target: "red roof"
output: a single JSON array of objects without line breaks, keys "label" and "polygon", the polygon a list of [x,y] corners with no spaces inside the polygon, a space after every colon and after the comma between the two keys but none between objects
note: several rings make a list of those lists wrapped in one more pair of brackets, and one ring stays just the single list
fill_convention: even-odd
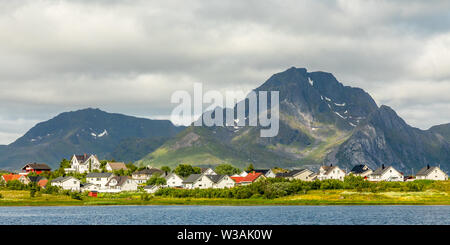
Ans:
[{"label": "red roof", "polygon": [[244,177],[229,177],[232,178],[236,183],[249,182],[253,182],[262,175],[262,173],[258,173],[252,172],[248,174]]},{"label": "red roof", "polygon": [[46,187],[47,183],[48,183],[48,179],[43,179],[38,182],[38,186],[42,187]]},{"label": "red roof", "polygon": [[7,174],[9,175],[4,175],[2,176],[5,181],[8,182],[12,180],[17,180],[23,175],[15,174]]}]

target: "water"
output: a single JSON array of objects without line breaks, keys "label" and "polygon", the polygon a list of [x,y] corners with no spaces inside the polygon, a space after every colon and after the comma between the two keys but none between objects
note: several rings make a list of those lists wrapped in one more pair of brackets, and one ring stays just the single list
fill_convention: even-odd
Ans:
[{"label": "water", "polygon": [[248,207],[234,206],[96,206],[84,207],[0,207],[0,225],[98,225],[102,224],[113,225],[201,225],[298,225],[398,225],[405,224],[450,225],[450,206],[252,206]]}]

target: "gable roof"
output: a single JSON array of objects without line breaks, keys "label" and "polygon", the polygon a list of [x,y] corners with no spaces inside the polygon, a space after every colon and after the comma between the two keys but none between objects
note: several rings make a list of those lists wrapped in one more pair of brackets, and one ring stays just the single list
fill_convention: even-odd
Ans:
[{"label": "gable roof", "polygon": [[183,184],[188,183],[194,183],[198,179],[204,175],[202,174],[192,174],[189,176],[182,182]]},{"label": "gable roof", "polygon": [[391,166],[383,166],[379,168],[374,171],[373,171],[372,175],[383,175],[389,168],[393,168],[394,170],[396,169]]},{"label": "gable roof", "polygon": [[237,183],[242,183],[253,182],[258,178],[264,174],[260,173],[254,173],[252,172],[247,175],[248,176],[242,177],[229,177],[231,178]]},{"label": "gable roof", "polygon": [[61,183],[66,181],[70,179],[74,179],[80,181],[72,176],[66,176],[64,177],[60,177],[56,178],[51,181],[52,183],[55,182],[61,182]]},{"label": "gable roof", "polygon": [[162,175],[166,173],[165,172],[161,170],[156,168],[152,168],[148,169],[147,168],[139,171],[137,171],[132,174],[145,175],[152,175],[156,173],[158,173]]},{"label": "gable roof", "polygon": [[84,163],[86,161],[92,156],[95,158],[97,158],[97,156],[92,154],[86,154],[86,153],[82,155],[75,155],[75,157],[79,163]]},{"label": "gable roof", "polygon": [[106,186],[110,186],[111,181],[115,180],[117,181],[117,185],[114,186],[121,186],[130,178],[127,176],[115,176],[111,178],[106,185]]},{"label": "gable roof", "polygon": [[112,173],[100,173],[90,172],[92,173],[88,173],[86,176],[86,178],[108,178],[112,176],[114,174]]},{"label": "gable roof", "polygon": [[47,179],[45,177],[39,176],[27,176],[31,182],[36,183],[43,179]]},{"label": "gable roof", "polygon": [[50,171],[51,169],[47,164],[43,163],[29,163],[25,165],[22,169],[22,170],[26,170],[26,168],[31,168],[35,170],[39,170]]},{"label": "gable roof", "polygon": [[4,180],[4,181],[8,182],[12,180],[17,180],[23,175],[15,174],[11,174],[13,173],[5,175],[2,176]]},{"label": "gable roof", "polygon": [[206,175],[206,177],[208,177],[212,182],[217,183],[221,181],[226,175]]},{"label": "gable roof", "polygon": [[327,175],[331,173],[331,171],[337,168],[341,169],[337,166],[332,166],[332,165],[330,166],[321,166],[321,168],[325,170],[324,176],[325,175]]},{"label": "gable roof", "polygon": [[371,170],[367,165],[356,165],[352,168],[351,172],[353,173],[360,174],[368,171]]},{"label": "gable roof", "polygon": [[106,164],[110,166],[112,170],[122,170],[120,169],[126,170],[128,169],[125,164],[124,162],[109,162]]},{"label": "gable roof", "polygon": [[170,173],[166,176],[164,177],[167,179],[169,178],[173,175],[183,180],[183,178],[175,173]]},{"label": "gable roof", "polygon": [[423,168],[417,172],[416,176],[426,176],[433,172],[436,169],[440,170],[441,169],[435,166],[433,167],[427,166]]},{"label": "gable roof", "polygon": [[261,174],[265,175],[270,171],[272,170],[270,169],[255,169],[246,173],[250,173],[253,172],[257,173],[261,173]]}]

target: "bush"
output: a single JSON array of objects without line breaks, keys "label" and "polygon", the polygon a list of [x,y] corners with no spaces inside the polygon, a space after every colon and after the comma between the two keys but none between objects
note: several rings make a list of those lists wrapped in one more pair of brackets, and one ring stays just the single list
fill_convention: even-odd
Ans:
[{"label": "bush", "polygon": [[148,193],[145,193],[141,194],[141,200],[144,201],[150,201],[152,198],[150,194]]},{"label": "bush", "polygon": [[81,193],[77,192],[71,192],[70,195],[71,198],[77,200],[82,200],[82,196]]},{"label": "bush", "polygon": [[0,199],[3,199],[4,198],[3,194],[0,193]]}]

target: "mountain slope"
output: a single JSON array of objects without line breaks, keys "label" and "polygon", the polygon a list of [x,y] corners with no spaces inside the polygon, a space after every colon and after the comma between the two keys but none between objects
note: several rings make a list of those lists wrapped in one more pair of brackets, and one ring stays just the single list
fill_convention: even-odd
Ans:
[{"label": "mountain slope", "polygon": [[402,119],[389,106],[381,106],[377,111],[370,115],[369,119],[359,126],[348,140],[341,145],[335,156],[330,159],[344,166],[350,166],[363,163],[373,168],[380,166],[382,164],[391,164],[402,170],[418,169],[428,164],[442,164],[444,168],[448,168],[448,163],[450,163],[450,144],[430,130],[421,130],[410,126]]},{"label": "mountain slope", "polygon": [[442,137],[444,139],[448,142],[450,142],[450,123],[448,124],[437,125],[430,128],[429,131],[434,133],[438,135],[438,137]]},{"label": "mountain slope", "polygon": [[183,128],[175,127],[169,120],[152,120],[105,112],[98,109],[86,109],[77,111],[62,113],[52,119],[38,124],[31,129],[23,136],[3,149],[3,154],[0,155],[0,167],[16,169],[28,161],[44,162],[54,167],[63,157],[67,158],[76,153],[95,153],[101,158],[110,155],[122,141],[132,138],[172,137]]}]

